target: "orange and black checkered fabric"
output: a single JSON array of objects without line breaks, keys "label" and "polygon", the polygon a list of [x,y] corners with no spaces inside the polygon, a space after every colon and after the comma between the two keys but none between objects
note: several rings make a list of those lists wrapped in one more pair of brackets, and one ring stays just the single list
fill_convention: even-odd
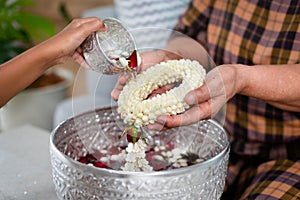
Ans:
[{"label": "orange and black checkered fabric", "polygon": [[[300,64],[300,1],[294,0],[194,0],[185,11],[175,29],[200,42],[207,50],[217,65],[226,64],[243,64],[255,67],[255,65]],[[285,111],[257,99],[237,94],[228,102],[226,112],[225,128],[231,135],[231,149],[232,153],[227,182],[236,193],[236,199],[300,199],[300,122],[300,113]],[[240,192],[239,188],[244,188]]]}]

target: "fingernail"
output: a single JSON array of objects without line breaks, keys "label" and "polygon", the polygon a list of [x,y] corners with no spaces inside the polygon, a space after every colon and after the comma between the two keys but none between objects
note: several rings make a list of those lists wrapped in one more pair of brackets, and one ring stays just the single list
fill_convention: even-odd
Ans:
[{"label": "fingernail", "polygon": [[194,104],[195,102],[195,96],[193,94],[189,94],[184,98],[186,99],[184,99],[187,104],[190,105]]},{"label": "fingernail", "polygon": [[156,121],[162,124],[164,124],[166,121],[168,116],[164,115],[161,115],[157,117]]},{"label": "fingernail", "polygon": [[151,124],[148,124],[147,127],[149,130],[155,130],[155,125]]},{"label": "fingernail", "polygon": [[156,123],[152,124],[148,124],[147,127],[149,130],[154,130],[159,131],[163,129],[163,125]]}]

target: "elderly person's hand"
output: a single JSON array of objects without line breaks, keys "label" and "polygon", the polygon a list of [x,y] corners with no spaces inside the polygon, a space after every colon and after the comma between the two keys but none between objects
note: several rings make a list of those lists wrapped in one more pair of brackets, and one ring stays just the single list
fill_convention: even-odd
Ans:
[{"label": "elderly person's hand", "polygon": [[215,116],[230,98],[239,90],[236,78],[236,74],[235,68],[230,65],[223,65],[213,69],[207,74],[204,85],[188,93],[184,99],[187,104],[190,105],[190,108],[182,114],[169,116],[170,115],[162,115],[158,117],[156,123],[147,125],[148,129],[163,130],[184,125],[188,125],[196,122],[202,119],[206,119]]},{"label": "elderly person's hand", "polygon": [[300,109],[300,94],[298,91],[298,83],[300,79],[300,64],[294,64],[289,67],[286,65],[276,65],[268,66],[262,65],[250,66],[238,64],[228,64],[226,65],[221,65],[215,68],[208,73],[204,85],[199,88],[188,93],[185,98],[185,102],[191,106],[189,110],[179,115],[168,116],[166,115],[162,115],[158,117],[156,123],[147,126],[149,129],[162,130],[174,127],[191,124],[200,120],[212,117],[225,105],[227,101],[237,94],[243,95],[262,100],[276,107],[284,110],[298,112]]}]

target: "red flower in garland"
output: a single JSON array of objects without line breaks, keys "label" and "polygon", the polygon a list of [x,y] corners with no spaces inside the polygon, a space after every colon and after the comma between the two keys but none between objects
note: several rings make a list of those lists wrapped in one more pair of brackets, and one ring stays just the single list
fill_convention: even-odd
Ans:
[{"label": "red flower in garland", "polygon": [[122,138],[126,133],[127,140],[130,144],[131,143],[135,144],[140,138],[147,144],[146,138],[145,137],[142,131],[142,129],[140,129],[140,130],[133,125],[131,125],[127,127],[123,132],[121,136]]},{"label": "red flower in garland", "polygon": [[132,126],[127,127],[122,134],[122,138],[126,133],[127,141],[134,144],[135,143],[140,139],[140,134],[135,126],[131,125]]}]

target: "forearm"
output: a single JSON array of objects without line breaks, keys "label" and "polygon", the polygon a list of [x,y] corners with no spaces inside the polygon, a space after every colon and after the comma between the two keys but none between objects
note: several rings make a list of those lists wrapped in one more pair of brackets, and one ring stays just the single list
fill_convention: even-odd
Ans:
[{"label": "forearm", "polygon": [[23,53],[9,61],[1,65],[0,66],[0,107],[6,104],[6,102],[14,96],[20,91],[25,88],[29,85],[41,75],[50,67],[54,65],[53,58],[53,52],[51,52],[51,48],[47,47],[44,43],[36,46]]},{"label": "forearm", "polygon": [[237,80],[238,86],[237,93],[263,100],[272,105],[279,108],[284,110],[295,111],[300,111],[300,92],[299,88],[300,82],[300,64],[290,64],[288,65],[264,65],[250,66],[238,65],[236,66],[237,72]]}]

